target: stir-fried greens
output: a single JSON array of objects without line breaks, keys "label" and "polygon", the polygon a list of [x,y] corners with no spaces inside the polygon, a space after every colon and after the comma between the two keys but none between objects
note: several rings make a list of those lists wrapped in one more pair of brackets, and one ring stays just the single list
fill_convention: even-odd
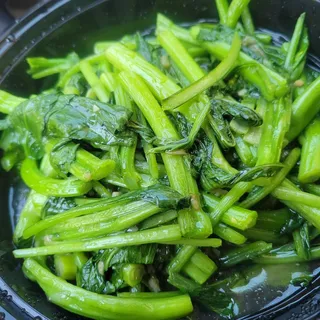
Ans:
[{"label": "stir-fried greens", "polygon": [[[316,242],[320,228],[320,76],[306,64],[309,41],[303,13],[298,20],[292,38],[279,47],[274,44],[270,35],[256,30],[248,8],[249,0],[216,0],[220,21],[216,23],[202,23],[184,29],[158,13],[155,36],[128,35],[119,40],[95,43],[93,56],[80,58],[74,51],[64,58],[28,57],[29,73],[34,80],[56,75],[56,86],[26,99],[0,90],[0,111],[7,115],[0,122],[1,135],[0,146],[4,153],[0,163],[6,172],[16,167],[30,192],[14,232],[15,258],[24,258],[23,269],[26,276],[40,285],[50,301],[72,312],[94,319],[178,319],[190,314],[195,303],[228,318],[233,317],[235,302],[228,294],[240,290],[238,272],[222,280],[217,274],[222,270],[243,264],[279,264],[308,261],[320,258],[320,248]],[[299,274],[294,283],[307,284],[311,275]]]}]

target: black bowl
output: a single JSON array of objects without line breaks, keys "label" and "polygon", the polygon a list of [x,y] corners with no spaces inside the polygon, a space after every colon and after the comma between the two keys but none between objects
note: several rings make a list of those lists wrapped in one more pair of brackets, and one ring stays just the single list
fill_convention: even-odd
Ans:
[{"label": "black bowl", "polygon": [[[162,12],[178,22],[194,22],[203,19],[211,19],[218,16],[212,0],[93,0],[58,0],[39,7],[13,26],[0,41],[0,88],[24,96],[41,91],[44,86],[49,85],[44,81],[34,81],[26,73],[27,68],[25,60],[26,55],[62,56],[73,50],[84,56],[92,52],[92,46],[95,41],[117,39],[127,33],[146,30],[154,25],[157,12]],[[24,277],[21,271],[19,262],[12,257],[12,231],[27,191],[17,194],[16,189],[21,184],[16,174],[1,172],[0,187],[1,210],[0,217],[0,320],[4,316],[8,319],[77,319],[78,317],[70,314],[50,304],[39,288]],[[252,0],[251,7],[256,26],[274,31],[285,36],[290,34],[299,15],[303,12],[307,12],[307,23],[309,28],[311,44],[311,52],[316,56],[320,56],[320,24],[317,20],[320,16],[320,4],[318,0]],[[314,319],[320,314],[320,280],[315,278],[309,287],[297,290],[289,298],[251,315],[246,315],[242,319]],[[199,312],[198,319],[214,319],[214,316]]]}]

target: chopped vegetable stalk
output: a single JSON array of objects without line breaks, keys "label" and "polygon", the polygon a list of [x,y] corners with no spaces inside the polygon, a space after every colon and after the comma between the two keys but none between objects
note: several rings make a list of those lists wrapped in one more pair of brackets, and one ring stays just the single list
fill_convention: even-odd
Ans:
[{"label": "chopped vegetable stalk", "polygon": [[168,210],[170,211],[163,212],[144,220],[142,223],[140,228],[141,230],[148,229],[162,225],[171,221],[177,218],[178,216],[177,211],[175,210]]},{"label": "chopped vegetable stalk", "polygon": [[226,24],[228,26],[231,28],[235,28],[238,21],[243,11],[248,5],[250,1],[251,0],[232,0],[228,10],[228,14]]},{"label": "chopped vegetable stalk", "polygon": [[47,246],[25,249],[18,249],[13,251],[15,258],[23,258],[47,255],[68,253],[75,252],[86,252],[104,249],[113,248],[151,243],[157,243],[165,241],[170,241],[179,240],[181,237],[180,229],[178,225],[169,225],[167,226],[135,232],[127,233],[119,235],[96,239],[80,241],[67,241]]},{"label": "chopped vegetable stalk", "polygon": [[301,227],[293,232],[293,238],[296,252],[299,258],[306,260],[310,259],[310,253],[309,232],[308,225],[309,224],[305,223]]},{"label": "chopped vegetable stalk", "polygon": [[68,253],[70,254],[58,254],[54,255],[54,265],[57,276],[65,280],[75,280],[76,276],[77,269],[77,265],[75,264],[75,260],[73,254]]},{"label": "chopped vegetable stalk", "polygon": [[241,16],[242,22],[244,26],[244,28],[248,34],[253,35],[254,35],[255,31],[255,28],[251,14],[248,5],[247,7],[243,9]]},{"label": "chopped vegetable stalk", "polygon": [[256,228],[255,227],[246,230],[241,233],[248,239],[252,241],[257,241],[259,240],[275,244],[279,244],[281,245],[286,243],[289,241],[289,237],[286,235],[279,235],[279,233],[272,231]]},{"label": "chopped vegetable stalk", "polygon": [[221,239],[214,238],[202,239],[187,239],[183,238],[180,240],[172,241],[168,241],[164,243],[166,244],[179,245],[183,245],[201,247],[212,247],[214,248],[219,247],[223,244],[222,243]]},{"label": "chopped vegetable stalk", "polygon": [[284,162],[285,167],[280,170],[271,180],[268,186],[262,187],[256,187],[250,192],[245,200],[241,202],[240,206],[246,208],[250,208],[271,193],[276,187],[280,185],[287,175],[296,164],[300,156],[300,149],[294,148],[287,157]]},{"label": "chopped vegetable stalk", "polygon": [[2,90],[0,90],[0,112],[5,114],[9,114],[10,113],[22,102],[26,100],[26,99],[19,97],[13,95]]},{"label": "chopped vegetable stalk", "polygon": [[79,196],[87,193],[91,189],[92,185],[88,182],[84,182],[70,178],[66,180],[62,180],[51,178],[44,176],[40,170],[39,170],[35,161],[30,159],[24,159],[21,169],[21,175],[26,185],[33,189],[37,192],[44,195],[51,196],[64,197],[68,197]]},{"label": "chopped vegetable stalk", "polygon": [[222,223],[218,223],[214,228],[213,226],[213,233],[215,234],[222,239],[231,243],[238,245],[240,245],[246,242],[246,237],[241,234],[233,229]]},{"label": "chopped vegetable stalk", "polygon": [[228,15],[229,5],[227,0],[215,0],[217,9],[218,10],[219,18],[221,24],[225,24],[227,23]]},{"label": "chopped vegetable stalk", "polygon": [[124,265],[123,265],[120,272],[121,272],[123,279],[129,286],[133,287],[141,283],[143,277],[145,273],[145,270],[143,265],[141,264],[126,264]]},{"label": "chopped vegetable stalk", "polygon": [[283,208],[281,209],[270,211],[259,211],[258,214],[257,222],[255,226],[256,228],[279,233],[285,225],[290,218],[291,216],[290,210],[287,208]]},{"label": "chopped vegetable stalk", "polygon": [[226,58],[213,70],[208,74],[202,78],[185,88],[168,98],[163,101],[162,105],[164,109],[169,110],[175,109],[188,101],[225,78],[232,70],[234,67],[240,51],[241,45],[241,41],[239,36],[236,32],[230,50]]},{"label": "chopped vegetable stalk", "polygon": [[303,30],[305,17],[305,13],[303,13],[299,18],[297,21],[293,35],[292,39],[291,39],[290,43],[285,62],[284,66],[287,70],[292,71],[295,58],[299,45],[300,40]]},{"label": "chopped vegetable stalk", "polygon": [[307,185],[303,185],[304,190],[305,190],[310,193],[320,196],[320,185],[312,184],[305,184]]},{"label": "chopped vegetable stalk", "polygon": [[178,253],[170,262],[167,268],[169,273],[178,273],[182,270],[183,266],[187,263],[197,250],[197,247],[192,246],[188,245],[184,245],[186,246],[181,247]]},{"label": "chopped vegetable stalk", "polygon": [[[319,209],[301,204],[298,202],[294,202],[281,200],[283,203],[293,210],[297,212],[313,225],[317,228],[320,229],[320,209]],[[281,186],[293,191],[299,191],[299,189],[292,183],[288,180],[286,179],[282,182]]]},{"label": "chopped vegetable stalk", "polygon": [[224,196],[215,208],[214,211],[210,213],[210,217],[212,222],[213,227],[214,226],[220,221],[222,217],[233,205],[235,203],[252,187],[252,184],[248,182],[239,182]]},{"label": "chopped vegetable stalk", "polygon": [[[258,215],[256,211],[246,209],[236,206],[231,206],[221,217],[221,221],[226,224],[230,226],[241,230],[245,230],[253,227],[256,223]],[[203,194],[203,196],[207,209],[213,212],[218,206],[221,201],[219,198],[209,194]]]},{"label": "chopped vegetable stalk", "polygon": [[221,263],[225,267],[229,267],[235,265],[244,261],[249,260],[256,258],[262,254],[269,252],[272,249],[272,245],[262,241],[256,241],[258,242],[251,243],[244,246],[240,248],[234,249],[229,252],[220,258]]},{"label": "chopped vegetable stalk", "polygon": [[266,164],[275,163],[279,162],[284,142],[285,135],[289,129],[290,124],[291,112],[291,104],[288,100],[288,98],[281,98],[280,100],[270,104],[268,106],[262,127],[262,133],[259,145],[258,152],[258,156],[257,165],[261,165]]},{"label": "chopped vegetable stalk", "polygon": [[298,136],[302,131],[312,120],[320,110],[320,105],[319,101],[320,93],[320,77],[316,78],[308,87],[302,95],[297,98],[294,102],[292,106],[292,112],[290,129],[286,136],[287,140],[290,142]]},{"label": "chopped vegetable stalk", "polygon": [[[240,52],[238,60],[238,66],[237,71],[249,82],[256,86],[260,90],[262,94],[268,101],[272,101],[275,98],[279,98],[287,93],[288,89],[287,81],[282,76],[261,64],[244,53]],[[202,45],[213,55],[220,60],[223,60],[227,56],[231,49],[230,45],[226,43],[218,42],[210,43],[212,42],[206,42]]]},{"label": "chopped vegetable stalk", "polygon": [[95,93],[100,101],[103,102],[108,102],[110,98],[110,93],[105,87],[102,83],[101,81],[95,73],[91,65],[86,61],[84,60],[80,62],[80,69],[84,76]]},{"label": "chopped vegetable stalk", "polygon": [[309,206],[320,209],[320,197],[316,195],[310,194],[306,192],[300,191],[296,191],[282,186],[278,186],[278,187],[274,189],[273,194],[276,197],[280,200],[288,201],[293,202],[297,202],[301,204]]},{"label": "chopped vegetable stalk", "polygon": [[311,183],[317,181],[320,177],[320,118],[316,118],[307,128],[304,133],[300,140],[302,144],[301,161],[300,160],[299,173],[298,178],[301,183]]},{"label": "chopped vegetable stalk", "polygon": [[[193,310],[191,301],[188,295],[145,300],[137,298],[121,298],[112,296],[96,294],[75,286],[55,276],[44,268],[33,259],[27,259],[23,266],[30,278],[37,281],[51,301],[58,305],[63,307],[68,310],[89,318],[114,319],[135,319],[139,316],[139,319],[150,319],[150,317],[156,319],[179,318],[188,314]],[[69,298],[65,299],[66,294]]]}]

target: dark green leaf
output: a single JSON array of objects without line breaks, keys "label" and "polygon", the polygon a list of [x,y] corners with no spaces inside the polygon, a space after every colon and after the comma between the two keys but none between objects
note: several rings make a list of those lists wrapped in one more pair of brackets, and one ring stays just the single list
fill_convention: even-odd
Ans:
[{"label": "dark green leaf", "polygon": [[43,208],[41,214],[42,219],[43,219],[47,217],[61,213],[70,209],[76,206],[76,204],[72,198],[71,198],[50,197]]},{"label": "dark green leaf", "polygon": [[141,54],[148,62],[152,63],[152,48],[148,43],[141,35],[138,31],[135,36],[135,40],[137,47],[137,52]]},{"label": "dark green leaf", "polygon": [[67,175],[70,169],[71,164],[75,161],[76,157],[76,152],[78,148],[79,145],[72,142],[66,139],[62,139],[61,141],[56,144],[53,148],[50,153],[50,162],[52,166],[56,171],[65,176]]}]

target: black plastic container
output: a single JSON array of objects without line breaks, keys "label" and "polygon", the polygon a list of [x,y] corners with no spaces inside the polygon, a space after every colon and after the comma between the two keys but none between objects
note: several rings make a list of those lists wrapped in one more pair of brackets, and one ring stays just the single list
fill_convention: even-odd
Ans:
[{"label": "black plastic container", "polygon": [[[212,0],[82,0],[59,0],[39,7],[13,26],[0,41],[0,88],[22,96],[41,91],[43,81],[33,81],[26,73],[25,57],[29,55],[62,56],[73,50],[84,56],[92,51],[92,46],[95,41],[117,39],[124,34],[145,30],[153,26],[157,12],[163,12],[177,22],[194,22],[203,19],[211,19],[218,16]],[[49,303],[44,295],[36,285],[25,279],[20,269],[19,262],[12,257],[12,231],[20,209],[14,190],[20,182],[15,174],[1,172],[0,187],[1,210],[0,215],[0,319],[5,316],[5,319],[78,319],[78,317],[65,312]],[[320,57],[320,2],[316,0],[252,0],[251,8],[257,27],[271,30],[284,35],[290,34],[300,13],[307,12],[307,22],[310,32],[311,52]],[[308,288],[298,290],[288,298],[258,313],[246,316],[242,319],[316,319],[320,312],[320,278],[314,280]],[[216,319],[206,313],[200,314],[197,319]]]}]

